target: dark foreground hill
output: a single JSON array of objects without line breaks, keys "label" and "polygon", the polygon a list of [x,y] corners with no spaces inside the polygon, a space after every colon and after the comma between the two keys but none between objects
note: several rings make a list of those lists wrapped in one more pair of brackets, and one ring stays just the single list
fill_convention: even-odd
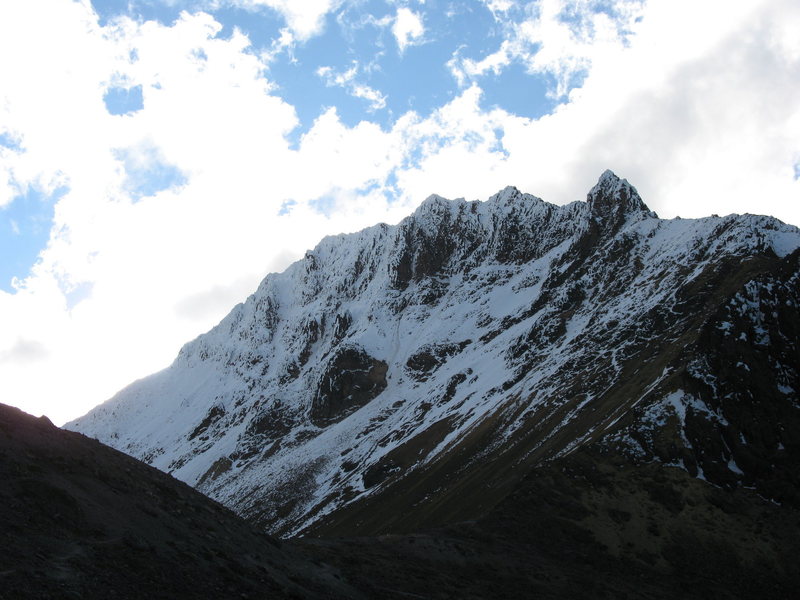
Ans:
[{"label": "dark foreground hill", "polygon": [[633,467],[623,460],[582,450],[530,471],[506,498],[479,519],[411,533],[357,537],[313,538],[278,541],[258,532],[234,514],[171,477],[84,436],[54,428],[46,418],[35,418],[0,404],[0,543],[4,553],[0,574],[0,598],[384,598],[388,599],[607,598],[793,598],[800,587],[800,515],[796,509],[766,501],[750,489],[723,489],[689,476],[684,470],[655,463]]},{"label": "dark foreground hill", "polygon": [[0,405],[0,585],[0,598],[113,598],[124,599],[157,598],[360,598],[355,590],[339,581],[337,572],[323,565],[315,564],[267,535],[259,533],[227,509],[170,476],[84,436],[56,428],[44,417],[37,419],[9,406]]}]

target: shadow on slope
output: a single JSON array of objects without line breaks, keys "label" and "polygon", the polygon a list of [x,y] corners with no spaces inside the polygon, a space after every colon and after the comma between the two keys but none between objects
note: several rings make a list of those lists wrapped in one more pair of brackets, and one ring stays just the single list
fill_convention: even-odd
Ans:
[{"label": "shadow on slope", "polygon": [[259,533],[227,509],[170,476],[84,436],[56,428],[44,417],[37,419],[14,408],[0,404],[0,546],[4,549],[0,570],[0,598],[359,598],[358,592],[338,580],[339,574],[323,564],[315,564],[267,535]]},{"label": "shadow on slope", "polygon": [[764,501],[748,489],[724,490],[689,476],[685,471],[655,463],[637,467],[582,451],[532,471],[516,488],[514,492],[482,518],[422,533],[381,535],[377,537],[301,539],[286,543],[316,554],[345,571],[353,584],[365,590],[371,597],[444,599],[533,598],[605,598],[698,599],[793,598],[800,587],[800,569],[796,561],[800,545],[800,512]]},{"label": "shadow on slope", "polygon": [[84,436],[55,428],[46,418],[37,419],[0,404],[0,542],[5,551],[0,573],[0,598],[430,598],[486,599],[509,598],[791,598],[800,585],[800,570],[795,559],[800,551],[800,513],[789,506],[780,507],[743,488],[724,490],[689,476],[685,471],[652,463],[634,467],[624,460],[583,449],[528,473],[511,493],[479,519],[416,533],[279,541],[259,533],[228,510],[167,475]]}]

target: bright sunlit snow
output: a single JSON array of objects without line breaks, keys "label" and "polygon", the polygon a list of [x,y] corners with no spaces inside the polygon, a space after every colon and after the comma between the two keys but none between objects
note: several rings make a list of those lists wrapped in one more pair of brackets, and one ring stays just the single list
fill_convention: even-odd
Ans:
[{"label": "bright sunlit snow", "polygon": [[[674,368],[671,364],[641,388],[645,393],[603,410],[602,400],[627,394],[619,391],[676,345],[681,356],[696,352],[681,332],[698,326],[684,303],[691,288],[721,264],[746,264],[769,247],[786,253],[800,246],[800,230],[767,217],[749,216],[662,220],[649,211],[631,186],[607,171],[590,193],[591,200],[558,207],[509,187],[484,202],[452,201],[433,195],[397,226],[378,225],[350,235],[329,236],[281,274],[271,274],[212,330],[184,345],[171,367],[128,386],[107,402],[65,425],[169,472],[245,516],[269,513],[289,493],[292,515],[278,510],[272,525],[294,535],[326,513],[380,489],[371,476],[381,464],[403,474],[435,461],[482,428],[486,454],[513,441],[534,423],[542,425],[539,444],[574,425],[560,452],[570,453],[591,435],[609,431],[623,414],[641,413],[637,436],[627,428],[613,434],[632,453],[641,456],[641,440],[672,420],[687,449],[691,415],[702,415],[713,424],[730,425],[721,411],[698,393],[664,383]],[[796,283],[752,280],[718,309],[726,337],[743,327],[758,346],[764,334],[763,312]],[[385,387],[363,404],[355,398],[364,381],[351,388],[331,382],[367,367],[335,360],[346,349],[357,350],[385,364]],[[701,351],[685,365],[689,377],[713,390],[706,397],[721,398],[720,378]],[[774,369],[778,392],[792,394],[788,376]],[[725,463],[734,474],[743,472],[726,458]]]}]

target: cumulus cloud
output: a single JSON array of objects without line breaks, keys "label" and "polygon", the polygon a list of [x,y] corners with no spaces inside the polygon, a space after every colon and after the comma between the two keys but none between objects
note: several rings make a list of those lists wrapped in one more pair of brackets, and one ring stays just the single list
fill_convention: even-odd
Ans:
[{"label": "cumulus cloud", "polygon": [[[551,182],[542,181],[540,189],[563,201],[565,192],[577,193],[601,167],[613,167],[634,182],[639,181],[644,196],[663,216],[701,216],[710,212],[724,213],[754,211],[753,198],[759,198],[758,210],[799,223],[798,207],[786,202],[798,196],[798,185],[789,176],[789,157],[799,138],[797,106],[791,100],[800,90],[797,79],[790,83],[800,66],[791,56],[796,43],[765,50],[764,40],[786,39],[785,30],[797,23],[800,11],[785,1],[734,7],[724,3],[709,3],[702,8],[670,2],[650,2],[631,44],[597,56],[587,80],[553,116],[530,124],[528,134],[512,133],[507,142],[511,153],[523,152],[555,167],[558,174]],[[532,148],[529,136],[545,135],[556,144],[557,164]],[[681,43],[677,49],[673,43],[675,31],[681,31]],[[719,25],[720,10],[726,12],[725,27]]]},{"label": "cumulus cloud", "polygon": [[394,36],[401,54],[405,51],[407,47],[422,43],[425,30],[421,15],[405,7],[398,8],[396,16],[392,25],[392,32]]},{"label": "cumulus cloud", "polygon": [[[800,74],[800,6],[790,0],[741,3],[649,0],[639,18],[606,28],[592,26],[572,40],[602,40],[581,48],[589,66],[552,113],[536,120],[482,107],[480,76],[516,58],[516,45],[529,29],[511,28],[494,61],[475,60],[459,94],[427,115],[408,112],[386,126],[366,121],[347,127],[333,107],[320,115],[294,145],[286,139],[298,124],[294,108],[283,100],[267,77],[269,56],[257,54],[242,33],[220,38],[221,25],[206,13],[184,14],[171,26],[122,19],[101,27],[87,3],[18,0],[0,3],[0,53],[26,59],[0,62],[0,131],[15,142],[0,147],[4,180],[12,198],[22,186],[68,190],[57,202],[51,237],[31,275],[11,294],[0,292],[0,387],[8,400],[60,423],[109,397],[123,385],[168,364],[181,344],[213,325],[268,272],[282,269],[325,235],[401,219],[431,192],[450,197],[484,198],[510,183],[558,204],[582,199],[601,171],[610,167],[639,187],[647,203],[664,217],[758,211],[800,224],[798,165]],[[103,101],[107,89],[118,84],[141,87],[141,108],[126,114],[110,115]],[[136,172],[166,166],[181,177],[142,191]],[[324,70],[318,74],[374,103],[369,90],[357,91],[357,73]],[[558,52],[539,58],[558,74]],[[520,22],[545,22],[541,11],[528,13]],[[515,9],[493,2],[495,10],[511,16]],[[573,15],[571,25],[596,22]]]},{"label": "cumulus cloud", "polygon": [[642,15],[645,0],[543,0],[527,3],[523,8],[504,0],[484,2],[497,21],[505,27],[506,37],[496,51],[479,60],[463,56],[457,51],[448,65],[453,75],[461,85],[465,85],[488,73],[498,74],[514,62],[522,63],[529,72],[551,75],[555,83],[551,94],[560,99],[588,73],[594,60],[627,44],[634,27]]},{"label": "cumulus cloud", "polygon": [[[226,285],[248,273],[257,281],[268,263],[271,220],[291,184],[284,163],[294,164],[284,136],[297,122],[293,109],[270,93],[269,83],[262,77],[264,64],[247,51],[249,42],[237,34],[226,40],[215,38],[221,26],[206,14],[184,15],[171,27],[122,19],[102,29],[84,4],[51,1],[47,6],[16,2],[13,15],[0,18],[5,26],[1,43],[30,58],[25,69],[13,61],[3,61],[4,98],[2,118],[19,132],[23,152],[13,167],[16,181],[48,187],[53,180],[65,183],[69,190],[57,203],[51,239],[30,277],[21,282],[16,294],[0,293],[6,323],[0,330],[0,351],[12,351],[18,337],[47,340],[50,378],[32,377],[29,369],[3,367],[4,395],[26,395],[31,402],[51,398],[78,405],[48,409],[55,418],[83,409],[116,391],[123,378],[132,379],[164,365],[179,344],[176,334],[185,340],[212,321],[176,320],[159,308],[208,288],[210,283]],[[143,108],[130,115],[109,115],[103,102],[104,91],[122,76],[143,88]],[[186,176],[184,187],[147,190],[136,200],[137,172],[167,163]],[[67,295],[84,283],[91,284],[91,295],[69,309]],[[144,350],[162,327],[167,336],[159,349]],[[249,264],[241,272],[227,272],[230,262]],[[261,238],[261,245],[242,241]]]},{"label": "cumulus cloud", "polygon": [[[347,129],[334,111],[322,115],[300,141],[299,150],[292,150],[285,136],[298,124],[294,109],[272,93],[272,85],[264,76],[266,65],[240,33],[219,39],[220,26],[209,14],[183,14],[172,26],[121,19],[101,28],[88,5],[50,0],[46,6],[16,2],[13,16],[1,16],[3,53],[31,54],[31,71],[4,60],[3,125],[18,133],[23,148],[10,176],[26,185],[67,184],[67,193],[57,201],[51,239],[30,276],[20,282],[16,294],[0,293],[0,352],[15,356],[17,339],[41,339],[49,352],[36,366],[0,364],[4,396],[62,422],[108,397],[127,382],[166,365],[182,343],[214,324],[230,307],[225,301],[272,270],[281,270],[330,231],[352,231],[393,215],[398,220],[409,208],[396,201],[391,209],[382,191],[358,192],[375,182],[385,180],[395,161],[392,136],[369,122]],[[110,115],[103,100],[106,90],[122,81],[142,89],[142,108],[126,114]],[[142,173],[162,170],[165,164],[180,174],[179,186],[168,176],[155,188],[143,188]],[[313,201],[328,197],[336,212],[323,215]],[[366,88],[353,88],[373,104],[380,101]],[[282,215],[281,208],[291,200],[296,204]],[[53,85],[64,88],[55,98]],[[74,290],[92,290],[75,297]]]}]

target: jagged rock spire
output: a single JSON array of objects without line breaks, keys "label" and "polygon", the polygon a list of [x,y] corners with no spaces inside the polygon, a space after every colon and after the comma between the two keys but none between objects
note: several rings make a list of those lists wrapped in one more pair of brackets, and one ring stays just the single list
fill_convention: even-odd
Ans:
[{"label": "jagged rock spire", "polygon": [[636,189],[625,179],[620,179],[612,170],[606,170],[600,177],[597,183],[590,191],[587,196],[587,200],[591,213],[597,220],[615,226],[620,224],[631,217],[656,216],[643,202]]}]

